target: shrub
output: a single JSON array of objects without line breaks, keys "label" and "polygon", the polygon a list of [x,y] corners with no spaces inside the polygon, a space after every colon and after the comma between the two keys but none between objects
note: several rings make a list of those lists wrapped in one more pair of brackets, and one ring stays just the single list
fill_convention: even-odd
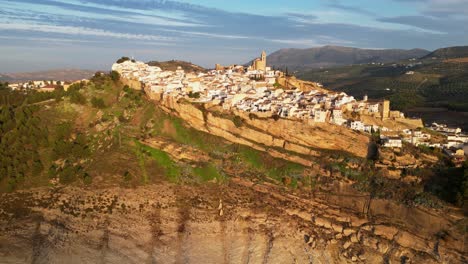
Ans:
[{"label": "shrub", "polygon": [[87,185],[91,184],[92,180],[92,178],[89,174],[85,172],[83,175],[83,181],[85,185]]},{"label": "shrub", "polygon": [[126,61],[130,60],[130,58],[128,57],[122,57],[115,62],[119,64],[120,64]]},{"label": "shrub", "polygon": [[120,79],[120,75],[119,73],[115,71],[111,71],[110,74],[111,79],[115,82],[119,81]]},{"label": "shrub", "polygon": [[200,98],[200,93],[198,92],[194,92],[196,93],[189,92],[188,96],[190,97],[188,98],[193,98],[197,99]]},{"label": "shrub", "polygon": [[75,91],[70,93],[70,101],[71,103],[84,105],[86,103],[86,99],[82,94],[77,91]]},{"label": "shrub", "polygon": [[94,97],[91,99],[91,103],[94,108],[97,108],[102,109],[106,107],[106,106],[103,99],[102,98],[98,98]]},{"label": "shrub", "polygon": [[232,120],[234,123],[236,127],[241,127],[243,124],[243,119],[239,116],[235,115],[237,116],[234,116],[233,120]]},{"label": "shrub", "polygon": [[249,115],[248,115],[250,120],[257,119],[258,119],[258,116],[257,115],[253,113],[249,113]]},{"label": "shrub", "polygon": [[132,176],[129,171],[125,171],[125,173],[123,175],[123,179],[125,182],[129,182],[131,180]]}]

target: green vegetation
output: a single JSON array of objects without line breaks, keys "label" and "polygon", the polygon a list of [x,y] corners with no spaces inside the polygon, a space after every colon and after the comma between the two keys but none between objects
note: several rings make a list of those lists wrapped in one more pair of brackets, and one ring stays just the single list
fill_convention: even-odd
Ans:
[{"label": "green vegetation", "polygon": [[247,166],[251,170],[256,171],[261,175],[267,176],[268,178],[277,182],[282,182],[284,185],[296,188],[299,181],[304,185],[311,184],[303,176],[305,167],[299,164],[280,159],[273,158],[266,153],[241,145],[235,145],[232,152],[236,153],[235,158],[236,162],[243,166]]},{"label": "green vegetation", "polygon": [[[82,82],[71,85],[68,90],[58,89],[53,92],[44,93],[33,91],[13,91],[3,85],[0,91],[0,157],[1,161],[0,176],[0,191],[8,190],[9,191],[22,187],[47,185],[50,179],[58,179],[60,183],[67,184],[79,181],[85,184],[91,184],[92,176],[86,169],[88,162],[93,153],[92,141],[87,134],[77,130],[75,122],[76,115],[75,111],[71,105],[76,104],[86,106],[88,93],[97,85],[92,81],[87,84]],[[100,78],[104,81],[112,83],[111,76],[104,74]],[[103,106],[103,102],[99,100],[91,100],[93,105],[97,107]]]},{"label": "green vegetation", "polygon": [[70,102],[75,104],[79,104],[83,105],[86,104],[86,98],[78,91],[77,91],[70,94]]},{"label": "green vegetation", "polygon": [[246,162],[252,167],[256,169],[259,169],[263,167],[263,163],[261,157],[261,152],[258,151],[251,148],[244,147],[242,146],[238,146],[238,152],[242,159]]},{"label": "green vegetation", "polygon": [[117,82],[120,80],[120,75],[119,73],[115,71],[111,71],[110,73],[110,77],[112,81]]},{"label": "green vegetation", "polygon": [[194,93],[190,91],[188,95],[190,97],[188,98],[193,98],[197,99],[200,98],[200,92],[196,92]]},{"label": "green vegetation", "polygon": [[217,182],[222,182],[225,180],[224,176],[219,173],[218,169],[211,164],[204,164],[203,166],[199,167],[193,169],[193,173],[205,182],[210,181],[216,179]]},{"label": "green vegetation", "polygon": [[[181,170],[169,156],[168,154],[160,150],[152,148],[146,145],[144,145],[137,141],[135,141],[139,153],[143,153],[155,160],[158,165],[163,169],[166,176],[171,182],[177,182],[181,173]],[[147,176],[144,180],[145,183],[149,183],[148,182]],[[142,156],[143,161],[144,163],[144,159]]]},{"label": "green vegetation", "polygon": [[[424,180],[421,184],[406,184],[401,181],[388,179],[371,164],[379,158],[378,151],[367,160],[354,158],[343,152],[319,150],[322,157],[300,156],[317,164],[311,168],[273,157],[266,152],[259,151],[249,147],[231,143],[207,133],[193,129],[181,119],[166,113],[147,100],[142,92],[131,89],[120,82],[118,74],[112,73],[97,73],[89,82],[73,84],[67,91],[59,90],[52,93],[42,93],[11,91],[6,88],[0,89],[0,130],[0,191],[5,191],[59,183],[97,186],[113,184],[129,187],[165,180],[179,184],[225,183],[229,177],[245,177],[256,182],[267,182],[299,190],[321,191],[331,181],[340,177],[353,180],[358,190],[371,193],[372,197],[398,200],[410,205],[439,206],[438,196],[442,200],[461,206],[466,204],[468,177],[464,171],[467,166],[461,169],[449,169],[442,165],[434,169],[405,170],[405,175],[417,176]],[[184,150],[199,152],[204,155],[203,161],[172,159],[178,155],[150,147],[142,143],[146,139],[153,139],[177,146]],[[246,125],[240,116],[224,115],[238,126]],[[407,150],[416,153],[438,154],[431,149],[416,148]],[[279,148],[274,150],[289,153]],[[259,118],[251,114],[250,119]],[[378,132],[373,136],[378,139]]]},{"label": "green vegetation", "polygon": [[[362,98],[366,93],[371,98],[385,98],[391,101],[393,109],[406,111],[411,108],[423,106],[430,107],[446,107],[451,110],[460,111],[468,111],[468,63],[449,63],[439,60],[431,61],[424,61],[421,65],[417,65],[411,68],[405,66],[409,63],[394,65],[356,65],[308,71],[302,72],[298,74],[298,78],[320,82],[326,86],[335,90],[344,91],[358,98]],[[409,71],[415,71],[413,75],[404,74]]]},{"label": "green vegetation", "polygon": [[0,82],[0,90],[8,89],[8,87],[9,83],[7,82]]},{"label": "green vegetation", "polygon": [[93,107],[101,109],[105,108],[106,106],[103,99],[102,98],[98,98],[95,97],[91,98],[91,103]]},{"label": "green vegetation", "polygon": [[448,167],[444,166],[439,167],[434,170],[426,171],[422,170],[418,171],[412,171],[412,173],[422,175],[425,180],[424,185],[425,191],[433,194],[445,201],[462,207],[464,206],[468,206],[468,162],[465,162],[463,166],[459,168]]},{"label": "green vegetation", "polygon": [[41,124],[41,120],[34,114],[39,108],[34,106],[24,106],[15,108],[10,106],[0,106],[0,160],[0,182],[6,180],[8,190],[14,190],[18,183],[23,182],[26,178],[35,177],[42,173],[44,166],[40,154],[42,149],[48,146],[49,142],[47,136],[47,130]]},{"label": "green vegetation", "polygon": [[233,121],[235,126],[237,127],[241,127],[243,124],[243,119],[239,116],[235,115],[232,120]]},{"label": "green vegetation", "polygon": [[133,62],[135,62],[135,60],[131,60],[130,58],[128,57],[122,57],[115,62],[119,64],[120,64],[126,61],[130,61],[130,60]]},{"label": "green vegetation", "polygon": [[151,61],[147,63],[149,64],[147,65],[160,67],[162,70],[171,71],[176,71],[179,66],[186,72],[207,72],[205,71],[207,70],[200,66],[193,64],[190,62],[175,60],[171,60],[169,61],[162,61],[164,62],[156,61]]}]

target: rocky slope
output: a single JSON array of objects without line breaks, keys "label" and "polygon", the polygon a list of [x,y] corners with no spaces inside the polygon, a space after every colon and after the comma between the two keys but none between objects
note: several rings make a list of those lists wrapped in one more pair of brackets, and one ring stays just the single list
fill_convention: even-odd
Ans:
[{"label": "rocky slope", "polygon": [[[146,100],[141,92],[122,87],[122,83],[116,83],[107,92],[90,85],[81,90],[86,97],[97,96],[108,99],[109,108],[95,109],[88,105],[71,103],[68,98],[46,105],[38,114],[44,124],[50,125],[49,131],[65,120],[74,123],[74,131],[87,132],[89,144],[72,141],[73,146],[85,146],[93,150],[88,157],[66,164],[71,156],[47,156],[59,169],[45,162],[46,173],[26,175],[16,188],[0,195],[0,263],[353,263],[466,263],[466,220],[460,210],[444,204],[436,209],[396,201],[380,190],[389,189],[411,195],[409,188],[422,188],[422,185],[390,185],[364,160],[368,138],[362,135],[288,120],[268,120],[264,118],[225,114],[215,106],[204,107],[155,96],[156,103]],[[80,163],[84,174],[62,173]],[[53,145],[62,141],[50,140]],[[97,78],[90,82],[103,82]]]},{"label": "rocky slope", "polygon": [[[232,142],[252,147],[258,150],[266,151],[273,156],[293,161],[308,166],[312,165],[311,161],[301,158],[300,155],[320,157],[322,151],[336,151],[363,158],[367,156],[369,138],[364,135],[339,126],[325,124],[302,122],[283,119],[274,120],[270,118],[266,119],[248,117],[247,113],[237,112],[232,116],[205,109],[199,109],[194,104],[178,101],[174,97],[148,93],[153,101],[168,112],[179,116],[194,128],[223,138]],[[236,125],[232,119],[237,117],[243,123]],[[299,156],[289,155],[293,152]],[[283,152],[292,152],[286,154]]]},{"label": "rocky slope", "polygon": [[[129,189],[117,187],[104,189],[94,188],[85,189],[72,187],[49,189],[39,189],[2,195],[0,201],[0,258],[3,263],[107,263],[351,263],[462,263],[464,258],[463,238],[455,225],[460,219],[451,215],[444,215],[439,212],[405,208],[382,200],[369,201],[367,197],[350,194],[346,195],[346,186],[335,186],[335,191],[295,194],[269,184],[256,184],[245,179],[233,178],[229,183],[222,185],[179,186],[162,182],[154,185]],[[333,194],[340,189],[341,195]]]}]

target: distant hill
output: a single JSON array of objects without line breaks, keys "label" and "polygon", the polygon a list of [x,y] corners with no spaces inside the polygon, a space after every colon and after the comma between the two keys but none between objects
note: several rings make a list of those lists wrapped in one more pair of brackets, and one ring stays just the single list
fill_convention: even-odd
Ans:
[{"label": "distant hill", "polygon": [[13,73],[6,73],[0,74],[0,81],[13,82],[27,81],[34,80],[51,80],[74,81],[84,79],[88,79],[92,77],[96,71],[89,70],[71,69],[62,69],[58,70],[54,70],[33,72]]},{"label": "distant hill", "polygon": [[438,49],[431,53],[430,53],[422,58],[423,59],[429,59],[433,58],[442,59],[448,59],[461,58],[468,57],[468,46],[458,46],[454,47],[450,47]]},{"label": "distant hill", "polygon": [[[320,69],[311,69],[299,70],[295,75],[300,79],[319,82],[329,89],[337,91],[343,91],[358,98],[362,98],[366,95],[373,99],[389,99],[393,109],[401,110],[413,116],[424,116],[425,123],[439,122],[458,127],[468,130],[468,62],[467,58],[445,58],[410,61],[381,65],[377,64],[351,65]],[[420,112],[413,110],[421,108],[434,109],[439,112]],[[434,54],[446,54],[439,51]],[[447,109],[442,113],[439,109]]]},{"label": "distant hill", "polygon": [[423,57],[430,53],[430,51],[419,49],[404,50],[398,49],[384,49],[380,50],[374,49],[364,49],[336,46],[326,46],[322,47],[305,49],[282,49],[270,54],[267,58],[267,62],[269,66],[273,66],[279,68],[283,68],[287,67],[292,70],[303,68],[314,68],[339,66],[355,64],[376,63],[384,63],[393,62],[406,59]]},{"label": "distant hill", "polygon": [[163,70],[171,71],[175,71],[179,65],[180,66],[185,70],[183,71],[190,72],[204,72],[207,70],[206,69],[200,66],[193,64],[189,62],[176,60],[173,60],[169,61],[160,62],[156,61],[152,61],[148,62],[148,65],[152,66],[156,66],[161,68]]}]

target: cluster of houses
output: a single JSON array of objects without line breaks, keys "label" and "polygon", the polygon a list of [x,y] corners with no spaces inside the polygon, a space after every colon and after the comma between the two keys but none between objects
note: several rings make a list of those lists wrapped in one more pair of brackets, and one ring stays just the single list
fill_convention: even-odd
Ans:
[{"label": "cluster of houses", "polygon": [[403,130],[401,134],[397,136],[387,136],[381,135],[381,140],[382,146],[392,148],[403,148],[403,141],[416,146],[423,146],[441,149],[455,164],[460,165],[466,160],[465,153],[468,153],[468,135],[464,134],[460,128],[450,128],[445,125],[440,125],[434,122],[428,129],[438,133],[439,137],[437,140],[433,140],[432,134],[420,129],[414,130],[407,129]]},{"label": "cluster of houses", "polygon": [[[393,111],[389,111],[389,101],[370,101],[365,98],[361,101],[357,101],[354,97],[343,93],[330,92],[323,90],[313,90],[305,92],[295,88],[289,89],[280,86],[277,82],[278,78],[284,76],[282,72],[273,70],[269,67],[260,68],[264,66],[263,59],[257,59],[254,63],[255,67],[251,66],[246,69],[242,66],[225,66],[216,65],[216,69],[203,73],[186,73],[181,67],[175,71],[164,71],[158,67],[148,65],[142,62],[128,60],[121,63],[116,63],[112,66],[112,70],[119,72],[125,79],[136,80],[144,84],[146,90],[150,92],[167,94],[177,98],[185,97],[195,102],[219,104],[226,110],[237,110],[254,113],[260,116],[271,116],[276,115],[283,118],[308,119],[321,123],[326,122],[348,126],[355,130],[371,132],[373,128],[383,130],[387,128],[367,126],[359,121],[353,122],[346,119],[342,113],[347,112],[365,113],[381,118],[389,118]],[[402,116],[398,111],[397,116]]]},{"label": "cluster of houses", "polygon": [[273,70],[265,64],[265,56],[263,53],[261,58],[254,60],[253,65],[247,68],[235,65],[227,66],[216,65],[215,69],[207,72],[193,73],[187,73],[180,67],[175,71],[165,71],[158,67],[148,65],[142,62],[131,60],[113,64],[112,70],[119,72],[123,78],[140,82],[144,86],[146,91],[152,93],[165,94],[177,98],[184,98],[196,103],[208,103],[221,106],[225,111],[235,110],[253,113],[260,117],[277,116],[282,118],[303,119],[319,123],[330,123],[342,126],[346,126],[353,130],[370,133],[375,132],[391,132],[381,134],[400,134],[396,136],[381,136],[382,146],[392,148],[402,148],[405,141],[415,145],[424,145],[449,149],[453,147],[464,147],[453,143],[462,138],[466,144],[466,136],[459,136],[455,139],[449,136],[447,144],[430,143],[430,135],[421,131],[392,131],[388,128],[358,121],[345,117],[354,113],[371,116],[384,120],[391,118],[404,118],[403,114],[397,111],[390,111],[390,102],[386,100],[375,101],[369,100],[366,95],[363,100],[358,100],[344,93],[332,92],[321,89],[310,90],[306,92],[295,88],[288,89],[278,84],[277,80],[285,75],[281,71]]},{"label": "cluster of houses", "polygon": [[13,90],[36,90],[40,92],[52,92],[56,89],[60,87],[62,87],[66,90],[70,85],[70,83],[68,82],[56,80],[42,80],[40,81],[33,81],[14,83],[8,84],[8,87]]}]

